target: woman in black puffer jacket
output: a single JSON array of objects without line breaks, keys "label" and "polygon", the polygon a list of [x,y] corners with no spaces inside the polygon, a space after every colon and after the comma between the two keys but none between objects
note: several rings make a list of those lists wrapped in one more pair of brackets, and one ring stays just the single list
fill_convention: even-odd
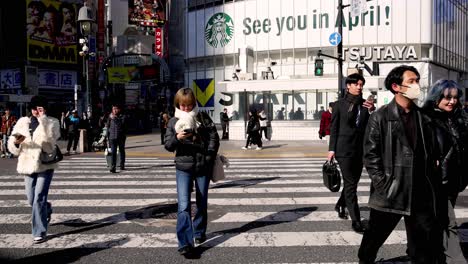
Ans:
[{"label": "woman in black puffer jacket", "polygon": [[462,252],[457,232],[457,224],[454,209],[459,192],[461,192],[466,188],[468,181],[468,118],[463,110],[460,100],[462,97],[462,91],[460,87],[456,82],[449,80],[438,80],[430,90],[423,107],[424,111],[431,117],[435,125],[434,128],[440,150],[439,159],[444,189],[448,198],[448,225],[445,230],[444,235],[444,244],[447,263],[467,263]]},{"label": "woman in black puffer jacket", "polygon": [[[189,88],[182,88],[176,93],[174,102],[175,110],[175,116],[169,120],[167,127],[165,138],[165,147],[167,151],[175,152],[176,174],[178,205],[177,224],[176,229],[178,241],[178,252],[188,258],[193,252],[194,244],[202,244],[206,239],[206,232],[208,219],[207,210],[208,189],[214,163],[219,147],[219,137],[215,125],[209,116],[203,112],[198,112],[197,103],[193,91]],[[191,212],[191,193],[193,186],[195,182],[197,212],[192,223]]]}]

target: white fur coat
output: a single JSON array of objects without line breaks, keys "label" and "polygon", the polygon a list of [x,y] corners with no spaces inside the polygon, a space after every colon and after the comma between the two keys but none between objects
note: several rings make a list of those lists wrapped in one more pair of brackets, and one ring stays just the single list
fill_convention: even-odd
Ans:
[{"label": "white fur coat", "polygon": [[198,113],[198,108],[196,107],[190,112],[185,112],[177,108],[175,108],[175,117],[179,119],[178,120],[174,126],[176,133],[179,133],[185,129],[194,129],[194,130],[198,128],[199,124],[197,124],[196,117]]},{"label": "white fur coat", "polygon": [[42,150],[48,153],[52,152],[55,146],[56,142],[60,136],[60,123],[56,118],[45,116],[38,118],[39,124],[32,136],[29,131],[29,126],[32,120],[28,117],[23,117],[18,120],[12,131],[12,135],[19,134],[25,136],[25,140],[20,144],[18,149],[14,144],[15,138],[14,136],[10,136],[8,143],[8,148],[11,153],[18,157],[17,171],[21,174],[26,174],[28,175],[33,173],[42,172],[49,169],[55,169],[58,164],[43,165],[40,160],[40,154]]}]

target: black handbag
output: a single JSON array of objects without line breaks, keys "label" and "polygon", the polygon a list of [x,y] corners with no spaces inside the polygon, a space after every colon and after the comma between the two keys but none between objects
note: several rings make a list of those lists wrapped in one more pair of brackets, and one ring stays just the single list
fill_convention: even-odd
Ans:
[{"label": "black handbag", "polygon": [[49,153],[42,151],[40,157],[41,163],[47,165],[53,164],[63,160],[63,155],[58,146],[56,144],[53,152]]},{"label": "black handbag", "polygon": [[323,165],[322,169],[323,175],[323,181],[325,186],[332,192],[337,192],[340,190],[341,182],[341,176],[337,166],[337,163],[333,160],[329,161],[326,161]]}]

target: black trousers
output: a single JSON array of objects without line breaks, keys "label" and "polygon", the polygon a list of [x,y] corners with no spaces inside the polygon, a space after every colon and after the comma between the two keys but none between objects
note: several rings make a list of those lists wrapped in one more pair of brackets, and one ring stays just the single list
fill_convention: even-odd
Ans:
[{"label": "black trousers", "polygon": [[222,128],[222,139],[228,139],[229,127],[229,122],[221,122]]},{"label": "black trousers", "polygon": [[111,152],[112,157],[112,161],[111,168],[109,169],[114,169],[116,168],[117,154],[117,147],[119,148],[120,160],[120,169],[125,168],[125,144],[126,138],[119,138],[117,139],[110,139],[109,141],[112,153]]},{"label": "black trousers", "polygon": [[341,195],[336,205],[348,207],[347,208],[350,216],[353,221],[360,221],[360,211],[357,198],[357,187],[361,176],[363,165],[362,157],[359,154],[359,157],[355,157],[345,158],[341,157],[337,159],[343,178],[343,187]]},{"label": "black trousers", "polygon": [[407,252],[411,259],[411,263],[431,264],[440,263],[445,263],[445,259],[443,255],[443,234],[442,229],[435,216],[431,207],[425,206],[412,212],[411,216],[405,216],[398,214],[380,211],[373,209],[370,210],[369,229],[365,231],[358,254],[360,263],[365,264],[370,263],[374,263],[379,249],[390,235],[403,216],[404,218],[406,229],[408,248]]},{"label": "black trousers", "polygon": [[79,141],[80,133],[79,131],[75,132],[68,133],[68,138],[67,151],[71,151],[70,150],[73,142],[73,150],[76,151],[78,142]]},{"label": "black trousers", "polygon": [[161,144],[163,145],[165,142],[165,136],[167,128],[162,127],[160,128],[161,132]]}]

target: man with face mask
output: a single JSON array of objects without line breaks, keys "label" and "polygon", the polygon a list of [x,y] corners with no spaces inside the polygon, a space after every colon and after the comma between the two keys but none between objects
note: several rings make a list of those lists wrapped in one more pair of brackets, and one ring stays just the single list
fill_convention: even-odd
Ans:
[{"label": "man with face mask", "polygon": [[358,254],[360,263],[374,263],[378,251],[403,216],[405,222],[408,245],[407,253],[411,259],[411,263],[445,263],[442,240],[442,229],[439,221],[443,219],[446,203],[443,198],[441,190],[441,178],[437,171],[437,149],[430,119],[422,113],[415,103],[420,94],[419,73],[414,67],[402,65],[395,68],[389,73],[385,80],[385,87],[396,96],[389,104],[382,107],[371,115],[366,129],[364,145],[364,163],[372,183],[370,192],[369,203],[370,211],[369,226],[364,234]]}]

